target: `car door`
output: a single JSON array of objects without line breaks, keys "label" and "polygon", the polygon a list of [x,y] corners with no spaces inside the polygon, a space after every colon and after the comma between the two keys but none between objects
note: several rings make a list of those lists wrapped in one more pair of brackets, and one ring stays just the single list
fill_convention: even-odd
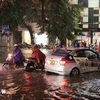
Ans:
[{"label": "car door", "polygon": [[76,61],[77,65],[79,68],[81,73],[86,72],[88,72],[89,68],[88,66],[87,68],[88,64],[87,66],[88,59],[85,54],[84,49],[80,50],[75,51],[74,56],[74,60]]},{"label": "car door", "polygon": [[87,68],[88,66],[88,70],[91,71],[95,71],[99,69],[100,67],[99,68],[100,64],[100,59],[98,54],[94,51],[90,49],[84,51],[86,56],[88,59],[86,66]]}]

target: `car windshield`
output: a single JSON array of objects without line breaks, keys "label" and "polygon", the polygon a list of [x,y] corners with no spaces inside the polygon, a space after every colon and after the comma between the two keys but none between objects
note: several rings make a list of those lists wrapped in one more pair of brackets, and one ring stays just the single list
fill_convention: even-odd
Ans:
[{"label": "car windshield", "polygon": [[59,56],[65,56],[71,52],[72,50],[59,49],[56,50],[56,51],[52,53],[52,55]]}]

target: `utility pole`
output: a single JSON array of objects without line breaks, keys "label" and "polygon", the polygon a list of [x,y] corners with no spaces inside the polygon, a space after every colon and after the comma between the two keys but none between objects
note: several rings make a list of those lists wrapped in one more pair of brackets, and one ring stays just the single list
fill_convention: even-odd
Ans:
[{"label": "utility pole", "polygon": [[92,45],[93,41],[93,32],[91,28],[90,35],[90,42]]}]

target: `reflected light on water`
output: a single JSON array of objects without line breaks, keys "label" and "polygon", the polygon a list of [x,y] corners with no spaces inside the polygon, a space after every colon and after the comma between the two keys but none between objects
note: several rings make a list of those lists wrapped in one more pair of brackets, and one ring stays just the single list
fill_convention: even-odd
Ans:
[{"label": "reflected light on water", "polygon": [[50,95],[51,97],[52,95],[52,100],[54,99],[55,100],[55,99],[60,100],[72,100],[73,97],[71,96],[75,94],[73,90],[70,88],[69,83],[70,85],[69,80],[65,79],[64,78],[63,76],[59,76],[57,77],[56,75],[56,82],[55,80],[54,82],[55,78],[54,76],[48,76],[49,77],[47,78],[46,78],[47,76],[44,77],[46,80],[46,84],[47,82],[48,88],[49,89],[45,90],[45,93]]},{"label": "reflected light on water", "polygon": [[23,75],[25,80],[27,84],[30,84],[31,83],[29,74],[28,73],[24,73]]},{"label": "reflected light on water", "polygon": [[8,71],[1,71],[0,74],[0,90],[7,90],[6,91],[6,95],[5,93],[4,95],[0,94],[0,100],[100,100],[100,73],[94,74],[96,73],[88,74],[84,74],[77,77],[62,76],[58,75],[47,74],[43,73],[45,72],[35,71],[31,73],[21,70],[10,71],[10,70]]},{"label": "reflected light on water", "polygon": [[62,83],[62,85],[59,91],[61,93],[66,93],[64,94],[69,93],[74,94],[73,90],[70,88],[69,89],[69,84],[67,80],[63,80]]},{"label": "reflected light on water", "polygon": [[68,85],[68,81],[67,80],[63,80],[61,85],[63,86],[67,86]]},{"label": "reflected light on water", "polygon": [[6,94],[10,95],[15,94],[17,94],[15,93],[19,90],[19,86],[15,86],[15,82],[14,77],[12,74],[8,73],[6,74],[9,74],[5,77],[5,81],[3,82],[5,86],[7,89],[6,90]]}]

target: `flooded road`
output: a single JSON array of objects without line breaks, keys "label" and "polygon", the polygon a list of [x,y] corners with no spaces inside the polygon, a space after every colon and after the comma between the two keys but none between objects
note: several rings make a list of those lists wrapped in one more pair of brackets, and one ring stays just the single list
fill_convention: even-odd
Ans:
[{"label": "flooded road", "polygon": [[29,73],[22,69],[16,69],[18,70],[6,71],[0,71],[0,100],[100,100],[100,72],[96,72],[84,74],[82,74],[79,76],[69,77],[71,76],[62,76],[49,73],[48,74],[44,72],[37,71]]},{"label": "flooded road", "polygon": [[[39,71],[30,72],[30,73],[25,71],[24,69],[8,70],[2,70],[1,65],[0,68],[0,100],[100,100],[100,72],[94,72],[90,73],[82,74],[79,76],[69,77],[71,76],[62,76],[51,73],[47,73]],[[0,62],[4,62],[5,59],[7,55],[7,50],[5,49],[0,49]],[[25,57],[30,57],[31,53],[31,50],[23,50]],[[44,50],[43,52],[47,54],[49,54],[48,52]]]}]

